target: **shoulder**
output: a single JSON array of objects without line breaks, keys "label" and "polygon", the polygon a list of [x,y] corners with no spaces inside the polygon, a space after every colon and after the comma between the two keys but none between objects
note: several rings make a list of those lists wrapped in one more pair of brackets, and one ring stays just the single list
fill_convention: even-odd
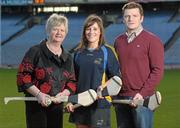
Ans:
[{"label": "shoulder", "polygon": [[74,56],[79,55],[77,54],[82,54],[84,50],[85,49],[78,49],[74,52]]},{"label": "shoulder", "polygon": [[105,44],[104,46],[107,50],[108,53],[111,57],[112,55],[115,56],[113,55],[117,56],[115,51],[114,47],[108,44]]},{"label": "shoulder", "polygon": [[149,41],[150,40],[161,42],[160,37],[159,37],[155,34],[147,30],[143,30],[143,34],[146,39],[147,37]]},{"label": "shoulder", "polygon": [[75,62],[76,62],[79,57],[78,57],[83,51],[81,49],[77,49],[74,53],[74,54],[73,58]]},{"label": "shoulder", "polygon": [[122,42],[124,42],[127,38],[126,34],[124,33],[123,33],[119,35],[115,38],[114,45],[114,47],[118,47],[116,46],[118,45]]},{"label": "shoulder", "polygon": [[35,45],[31,47],[27,50],[26,54],[33,54],[31,55],[38,53],[40,50],[40,45],[38,44],[39,45]]},{"label": "shoulder", "polygon": [[40,45],[39,44],[37,45],[32,46],[29,50],[34,51],[39,51],[40,49]]},{"label": "shoulder", "polygon": [[126,38],[126,34],[124,33],[122,33],[118,35],[115,39],[115,41],[117,41],[121,39]]},{"label": "shoulder", "polygon": [[71,58],[71,56],[70,52],[63,48],[64,53],[66,56],[70,56]]},{"label": "shoulder", "polygon": [[71,54],[69,53],[71,52],[69,52],[65,49],[62,47],[63,51],[62,55],[61,55],[64,61],[72,61],[73,58]]},{"label": "shoulder", "polygon": [[39,45],[35,45],[35,46],[30,47],[26,53],[25,54],[22,61],[24,62],[22,63],[30,63],[35,64],[40,56],[40,46]]},{"label": "shoulder", "polygon": [[159,37],[153,33],[149,31],[145,30],[143,30],[143,36],[144,40],[146,40],[147,41],[149,46],[152,47],[163,48],[163,43],[160,38],[161,37]]},{"label": "shoulder", "polygon": [[45,39],[43,40],[42,40],[38,43],[40,44],[37,44],[29,48],[29,51],[35,52],[39,52],[40,51],[45,47],[46,47],[46,41],[48,40]]},{"label": "shoulder", "polygon": [[109,51],[107,52],[112,51],[114,50],[114,47],[108,44],[105,44],[104,47]]}]

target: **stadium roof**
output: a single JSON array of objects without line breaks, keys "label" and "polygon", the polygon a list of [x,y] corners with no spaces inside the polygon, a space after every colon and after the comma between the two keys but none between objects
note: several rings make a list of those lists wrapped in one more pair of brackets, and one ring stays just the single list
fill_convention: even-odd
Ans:
[{"label": "stadium roof", "polygon": [[130,1],[134,1],[144,3],[160,2],[179,2],[179,0],[42,0],[41,2],[34,0],[2,0],[1,3],[1,5],[5,6],[12,5],[12,6],[15,5],[33,5],[31,4],[39,5],[37,4],[41,5],[56,4],[101,4],[116,3],[125,3]]}]

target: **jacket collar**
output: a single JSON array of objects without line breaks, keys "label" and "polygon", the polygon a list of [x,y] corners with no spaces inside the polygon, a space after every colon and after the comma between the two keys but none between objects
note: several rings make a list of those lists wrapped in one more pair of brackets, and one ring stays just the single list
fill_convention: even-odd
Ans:
[{"label": "jacket collar", "polygon": [[[40,43],[40,46],[43,52],[47,57],[51,58],[55,56],[48,48],[46,44],[47,40],[46,38],[44,41],[43,39]],[[60,59],[61,59],[65,62],[68,58],[68,52],[64,49],[62,45],[61,46],[62,50],[62,54],[60,55]]]}]

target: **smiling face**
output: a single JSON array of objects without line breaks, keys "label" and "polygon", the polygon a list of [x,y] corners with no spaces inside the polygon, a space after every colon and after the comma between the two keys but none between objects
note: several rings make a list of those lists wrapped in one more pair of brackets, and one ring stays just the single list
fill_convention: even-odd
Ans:
[{"label": "smiling face", "polygon": [[101,33],[100,28],[96,22],[93,22],[95,23],[85,29],[85,36],[88,42],[88,46],[92,46],[93,44],[94,47],[98,47],[98,45],[100,38]]},{"label": "smiling face", "polygon": [[48,19],[46,25],[46,30],[48,38],[49,41],[55,43],[62,44],[62,42],[63,42],[68,31],[68,19],[64,16],[56,14],[52,14]]},{"label": "smiling face", "polygon": [[64,25],[62,23],[60,26],[56,26],[52,27],[52,29],[50,31],[49,38],[51,41],[52,42],[56,42],[62,44],[62,43],[66,36],[66,29]]},{"label": "smiling face", "polygon": [[92,15],[89,15],[86,19],[84,23],[81,39],[79,44],[77,48],[78,49],[83,49],[88,47],[89,48],[100,48],[98,47],[106,43],[104,37],[104,30],[103,23],[102,19],[98,16],[94,14],[90,14]]}]

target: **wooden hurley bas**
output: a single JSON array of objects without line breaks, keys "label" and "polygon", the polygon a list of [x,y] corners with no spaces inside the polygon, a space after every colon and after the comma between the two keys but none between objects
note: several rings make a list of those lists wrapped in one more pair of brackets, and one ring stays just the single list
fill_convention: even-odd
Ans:
[{"label": "wooden hurley bas", "polygon": [[[114,96],[118,94],[120,90],[122,85],[122,81],[120,77],[116,76],[114,76],[108,80],[103,86],[104,87],[100,86],[101,87],[103,88],[99,88],[97,91],[97,96],[103,97],[108,96]],[[73,106],[74,110],[75,109],[81,106],[84,106],[80,104],[76,104],[74,105]],[[67,110],[65,107],[65,112],[67,112]]]},{"label": "wooden hurley bas", "polygon": [[[61,96],[54,98],[56,97],[50,97],[52,98],[47,97],[46,99],[46,103],[48,107],[52,102],[53,100],[57,100],[59,102],[70,102],[78,104],[81,104],[83,106],[87,106],[93,103],[97,98],[97,94],[94,90],[90,89],[86,91],[75,95],[67,96]],[[39,100],[35,97],[5,97],[4,99],[4,103],[7,104],[9,103],[7,102],[14,101],[37,101]]]}]

